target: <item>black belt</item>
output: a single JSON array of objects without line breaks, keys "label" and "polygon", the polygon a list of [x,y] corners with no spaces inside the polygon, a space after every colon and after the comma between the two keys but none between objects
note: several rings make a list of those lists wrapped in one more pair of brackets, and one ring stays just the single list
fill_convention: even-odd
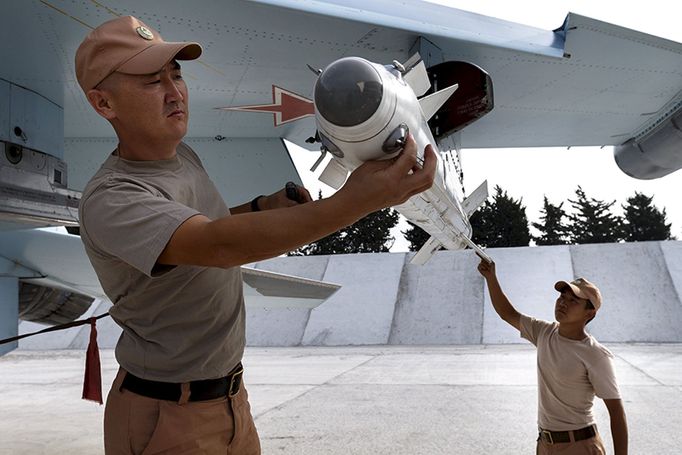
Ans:
[{"label": "black belt", "polygon": [[[217,379],[199,380],[190,382],[190,392],[189,401],[204,401],[226,396],[232,398],[239,392],[242,379],[243,369],[241,361],[232,371],[225,376]],[[181,383],[173,383],[149,380],[138,377],[130,373],[127,373],[122,383],[122,387],[136,394],[160,400],[179,401],[182,393],[181,387]]]},{"label": "black belt", "polygon": [[573,433],[573,441],[578,441],[588,439],[595,436],[597,432],[595,425],[592,425],[587,427],[576,430],[566,431],[552,431],[540,429],[539,437],[542,441],[551,444],[571,442],[570,434]]}]

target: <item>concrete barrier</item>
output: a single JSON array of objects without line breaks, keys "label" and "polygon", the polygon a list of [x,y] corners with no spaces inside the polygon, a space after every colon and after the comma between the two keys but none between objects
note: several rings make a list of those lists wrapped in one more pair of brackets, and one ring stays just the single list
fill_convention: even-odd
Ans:
[{"label": "concrete barrier", "polygon": [[[402,345],[524,343],[515,330],[499,318],[492,307],[484,281],[475,269],[479,261],[471,251],[440,251],[424,266],[409,265],[412,253],[382,253],[304,257],[282,257],[254,264],[258,268],[337,283],[344,286],[325,303],[314,309],[248,309],[247,314],[247,344],[254,346],[343,345],[393,344]],[[630,243],[488,249],[497,264],[498,276],[507,295],[519,311],[539,318],[553,320],[553,308],[557,295],[553,288],[554,282],[582,276],[596,283],[602,291],[604,303],[597,317],[588,326],[588,330],[603,342],[682,342],[682,241]],[[55,333],[22,340],[19,346],[24,349],[54,349],[83,348],[87,345],[89,327],[66,332]],[[114,347],[121,330],[112,321],[105,319],[98,322],[99,343],[100,347]],[[97,302],[98,308],[89,310],[93,314],[99,314],[108,308],[108,302]],[[34,328],[36,324],[20,323],[20,334]]]},{"label": "concrete barrier", "polygon": [[682,241],[675,242],[661,242],[660,244],[662,252],[666,262],[667,269],[675,290],[678,302],[682,302]]},{"label": "concrete barrier", "polygon": [[396,307],[389,344],[480,344],[482,337],[482,280],[476,269],[477,257],[471,252],[440,251],[423,266],[407,264],[413,253],[408,256],[402,275],[399,298],[396,303]]},{"label": "concrete barrier", "polygon": [[597,317],[590,324],[590,330],[599,340],[615,342],[643,341],[652,342],[682,342],[682,307],[661,248],[661,242],[639,242],[635,243],[571,246],[571,252],[576,276],[582,276],[594,282],[601,290],[604,303]]},{"label": "concrete barrier", "polygon": [[335,255],[331,256],[323,280],[344,285],[331,298],[312,311],[305,332],[302,344],[319,346],[346,345],[388,344],[395,305],[397,298],[401,274],[404,264],[404,253],[389,254],[369,254]]},{"label": "concrete barrier", "polygon": [[[520,248],[502,248],[489,250],[496,263],[498,278],[508,298],[519,312],[541,319],[554,320],[554,306],[557,296],[553,286],[558,280],[572,280],[573,274],[569,246],[546,246],[548,247],[525,248],[519,253]],[[519,337],[519,332],[500,318],[494,309],[486,286],[485,291],[483,343],[488,344],[525,342]],[[486,282],[479,275],[482,285]]]}]

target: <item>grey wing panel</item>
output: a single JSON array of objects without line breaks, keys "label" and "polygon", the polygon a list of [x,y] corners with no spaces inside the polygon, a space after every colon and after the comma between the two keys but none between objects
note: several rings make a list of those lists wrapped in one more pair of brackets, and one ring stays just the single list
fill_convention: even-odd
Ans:
[{"label": "grey wing panel", "polygon": [[[682,45],[674,42],[570,13],[560,33],[566,34],[565,57],[558,60],[497,49],[483,54],[475,52],[476,63],[491,73],[495,91],[495,107],[489,115],[465,129],[459,139],[461,147],[468,148],[519,147],[536,146],[573,146],[616,145],[647,132],[667,119],[678,109],[682,100]],[[472,56],[452,46],[446,51],[447,59],[465,59]]]},{"label": "grey wing panel", "polygon": [[287,299],[295,299],[310,300],[312,305],[310,307],[318,305],[335,293],[341,286],[331,283],[288,275],[264,270],[247,267],[242,267],[242,272],[244,283],[257,293],[263,296],[286,298]]},{"label": "grey wing panel", "polygon": [[[474,43],[526,52],[558,57],[563,53],[563,37],[549,31],[450,7],[422,1],[409,0],[398,2],[391,0],[332,0],[303,2],[296,0],[256,0],[256,2],[303,12],[312,20],[321,21],[325,18],[337,18],[347,23],[364,23],[374,26],[369,35],[362,37],[366,44],[374,45],[384,29],[393,29],[405,32],[414,36],[422,35],[442,38],[453,41]],[[323,29],[326,34],[344,36],[344,26],[329,33],[327,28]]]},{"label": "grey wing panel", "polygon": [[19,277],[33,283],[77,292],[96,297],[105,297],[100,284],[85,252],[80,237],[57,232],[53,229],[46,230],[38,229],[3,231],[0,235],[2,246],[0,250],[0,255],[33,272],[30,276],[24,275]]},{"label": "grey wing panel", "polygon": [[[680,87],[680,44],[572,14],[558,31],[543,30],[438,5],[414,1],[362,0],[307,1],[283,0],[219,2],[199,9],[189,2],[165,1],[163,17],[158,14],[158,7],[151,3],[121,0],[107,9],[83,3],[55,0],[51,2],[1,2],[0,13],[12,18],[2,35],[12,37],[13,46],[2,48],[0,54],[5,64],[0,70],[0,78],[27,88],[64,108],[65,137],[113,137],[111,127],[94,113],[74,80],[73,54],[88,28],[112,18],[112,14],[134,14],[161,30],[166,39],[200,41],[205,47],[200,61],[186,64],[183,69],[190,91],[190,137],[286,137],[300,144],[315,131],[311,117],[275,127],[271,114],[217,110],[218,107],[267,104],[273,101],[273,85],[311,99],[315,78],[306,65],[320,68],[339,58],[354,55],[376,62],[405,61],[420,35],[441,48],[444,59],[472,62],[490,73],[495,87],[496,107],[490,115],[466,128],[459,137],[462,147],[490,147],[619,144],[656,123],[666,111],[676,109]],[[40,61],[48,73],[37,79],[35,61]],[[46,35],[51,40],[30,40],[25,36]]]}]

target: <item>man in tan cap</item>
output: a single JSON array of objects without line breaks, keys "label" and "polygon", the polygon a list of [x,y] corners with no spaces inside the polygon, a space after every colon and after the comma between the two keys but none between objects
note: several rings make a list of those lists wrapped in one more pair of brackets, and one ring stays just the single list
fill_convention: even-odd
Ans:
[{"label": "man in tan cap", "polygon": [[245,314],[240,265],[274,257],[334,232],[379,209],[398,204],[432,185],[437,159],[428,147],[423,167],[417,167],[416,142],[411,138],[396,161],[368,162],[352,173],[344,187],[331,197],[313,202],[305,188],[297,187],[297,201],[288,199],[284,189],[228,210],[202,166],[200,159],[182,140],[187,130],[189,111],[188,92],[177,60],[198,59],[202,48],[196,43],[169,43],[154,30],[134,17],[121,17],[96,27],[83,41],[76,54],[76,77],[93,109],[112,124],[120,143],[84,189],[80,207],[81,238],[104,290],[113,304],[109,314],[124,329],[115,351],[121,368],[108,395],[103,423],[106,454],[153,453],[259,454],[260,447],[245,389],[241,383],[245,332]]},{"label": "man in tan cap", "polygon": [[612,436],[616,455],[626,455],[628,450],[628,435],[626,418],[612,363],[613,354],[585,331],[585,326],[594,318],[602,303],[601,293],[595,285],[582,277],[570,282],[560,281],[553,286],[560,294],[555,303],[555,322],[544,321],[519,313],[504,294],[496,275],[495,264],[482,260],[477,268],[486,281],[492,303],[499,316],[519,331],[522,337],[528,340],[537,347],[538,383],[538,418],[539,434],[537,442],[537,455],[558,454],[567,455],[606,454],[603,442],[597,430],[593,413],[593,401],[595,395],[604,400],[610,416]]}]

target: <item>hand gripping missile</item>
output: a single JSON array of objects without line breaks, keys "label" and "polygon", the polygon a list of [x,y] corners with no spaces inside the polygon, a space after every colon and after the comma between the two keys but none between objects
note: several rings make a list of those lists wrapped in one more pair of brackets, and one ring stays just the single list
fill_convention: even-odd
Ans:
[{"label": "hand gripping missile", "polygon": [[342,186],[349,173],[366,161],[394,158],[402,149],[408,134],[412,133],[418,147],[418,162],[423,163],[424,148],[430,143],[434,149],[438,162],[433,186],[395,208],[409,220],[422,228],[432,236],[424,247],[415,256],[412,262],[424,264],[441,245],[448,249],[459,249],[469,246],[483,257],[489,259],[483,250],[470,240],[471,228],[468,218],[487,197],[487,186],[486,182],[473,193],[472,198],[464,199],[459,187],[452,154],[440,152],[427,122],[459,87],[455,84],[419,99],[431,86],[424,64],[417,54],[403,65],[395,61],[390,65],[384,66],[356,57],[342,58],[328,65],[319,75],[314,90],[315,116],[322,153],[334,155],[320,176],[321,181],[336,189]]}]

